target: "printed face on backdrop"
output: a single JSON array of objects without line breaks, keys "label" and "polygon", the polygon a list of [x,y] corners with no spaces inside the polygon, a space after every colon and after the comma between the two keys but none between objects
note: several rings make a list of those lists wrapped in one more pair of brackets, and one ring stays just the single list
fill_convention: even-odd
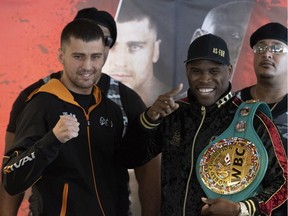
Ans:
[{"label": "printed face on backdrop", "polygon": [[104,45],[102,39],[86,42],[80,39],[76,39],[73,37],[71,37],[69,42],[66,42],[59,50],[59,61],[63,66],[63,74],[61,79],[65,86],[70,90],[76,93],[81,94],[90,94],[94,83],[100,78],[101,74],[102,67],[104,63]]},{"label": "printed face on backdrop", "polygon": [[249,1],[242,1],[240,2],[231,2],[224,4],[212,9],[206,16],[202,25],[201,29],[196,30],[193,36],[192,41],[196,38],[204,34],[212,33],[219,36],[225,40],[228,46],[230,53],[230,62],[233,66],[235,68],[242,44],[246,31],[253,6],[253,2]]},{"label": "printed face on backdrop", "polygon": [[132,21],[121,23],[117,23],[117,31],[118,29],[117,39],[115,44],[110,50],[110,52],[104,67],[103,68],[103,72],[106,73],[115,79],[120,81],[136,91],[140,91],[142,85],[145,85],[145,83],[154,78],[153,71],[153,64],[157,62],[159,57],[159,46],[161,41],[156,38],[157,37],[156,32],[152,31],[149,27],[149,22],[146,18],[139,21]]},{"label": "printed face on backdrop", "polygon": [[256,51],[254,51],[254,66],[257,79],[263,79],[261,80],[270,79],[279,79],[282,84],[282,80],[287,82],[287,56],[288,48],[286,44],[282,42],[277,40],[266,39],[260,41],[252,48]]},{"label": "printed face on backdrop", "polygon": [[229,87],[229,81],[231,77],[232,73],[232,66],[223,65],[210,60],[195,60],[190,62],[186,66],[186,73],[191,93],[194,95],[199,103],[204,106],[210,106],[214,104],[222,95]]}]

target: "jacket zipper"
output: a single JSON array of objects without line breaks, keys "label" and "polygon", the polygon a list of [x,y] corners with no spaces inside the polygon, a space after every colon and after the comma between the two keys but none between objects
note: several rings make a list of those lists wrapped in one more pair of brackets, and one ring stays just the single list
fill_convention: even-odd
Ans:
[{"label": "jacket zipper", "polygon": [[62,196],[62,204],[61,209],[60,216],[65,216],[66,214],[67,209],[67,205],[68,193],[69,187],[68,183],[65,183],[64,186]]},{"label": "jacket zipper", "polygon": [[94,170],[94,166],[93,162],[91,146],[90,137],[90,127],[89,112],[88,114],[83,110],[85,114],[87,122],[87,135],[88,139],[89,155],[91,167],[91,169],[93,180],[95,193],[103,216],[105,216],[106,215],[103,208],[98,191],[97,187],[96,176]]},{"label": "jacket zipper", "polygon": [[199,132],[202,126],[206,116],[206,110],[205,106],[201,106],[201,112],[202,118],[199,126],[193,139],[191,151],[191,166],[189,176],[186,185],[185,195],[184,199],[183,208],[182,216],[185,216],[186,214],[186,207],[188,195],[189,188],[190,182],[192,175],[192,174],[194,167],[194,162],[193,164],[194,156],[194,149],[196,140]]}]

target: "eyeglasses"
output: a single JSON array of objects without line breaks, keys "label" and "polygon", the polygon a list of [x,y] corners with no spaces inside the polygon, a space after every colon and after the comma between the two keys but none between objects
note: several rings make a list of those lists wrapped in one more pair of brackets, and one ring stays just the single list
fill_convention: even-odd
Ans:
[{"label": "eyeglasses", "polygon": [[109,36],[105,36],[104,38],[105,46],[110,47],[111,47],[111,46],[113,43],[113,38]]},{"label": "eyeglasses", "polygon": [[257,44],[253,46],[253,52],[256,53],[262,53],[266,52],[267,48],[270,53],[281,54],[287,53],[287,49],[284,45],[280,44],[275,44],[268,46],[264,44]]}]

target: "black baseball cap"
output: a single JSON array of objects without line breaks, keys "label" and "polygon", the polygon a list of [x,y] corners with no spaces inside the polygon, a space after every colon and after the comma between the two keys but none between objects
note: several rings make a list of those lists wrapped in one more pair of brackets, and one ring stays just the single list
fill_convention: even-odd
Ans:
[{"label": "black baseball cap", "polygon": [[254,45],[259,41],[265,39],[273,39],[281,41],[287,44],[287,27],[286,27],[279,23],[272,22],[264,25],[259,28],[251,35],[250,40],[250,46],[252,49]]},{"label": "black baseball cap", "polygon": [[228,48],[226,43],[223,39],[218,36],[211,34],[207,34],[197,38],[191,43],[189,47],[187,59],[184,63],[188,63],[195,60],[211,60],[221,64],[228,65],[230,65],[230,60]]},{"label": "black baseball cap", "polygon": [[90,7],[92,8],[86,8],[79,10],[77,14],[74,19],[74,20],[83,19],[88,19],[93,21],[100,25],[102,25],[107,28],[110,32],[113,41],[110,46],[110,49],[114,45],[117,38],[117,32],[116,23],[112,15],[105,11],[100,11],[94,7]]}]

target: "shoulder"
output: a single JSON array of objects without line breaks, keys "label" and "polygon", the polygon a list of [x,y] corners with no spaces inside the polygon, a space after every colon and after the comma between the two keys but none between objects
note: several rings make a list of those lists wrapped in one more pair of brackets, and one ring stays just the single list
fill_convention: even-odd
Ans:
[{"label": "shoulder", "polygon": [[50,79],[55,78],[59,79],[61,76],[61,72],[55,72],[57,73],[53,73],[33,83],[27,87],[23,90],[21,92],[19,96],[20,97],[25,97],[24,101],[25,100],[26,100],[29,95],[33,92],[38,89],[43,85],[49,81]]},{"label": "shoulder", "polygon": [[245,88],[244,88],[236,92],[237,97],[241,98],[243,101],[249,100],[252,99],[252,96],[250,92],[252,87],[254,86],[250,86]]},{"label": "shoulder", "polygon": [[111,77],[108,75],[104,73],[103,72],[98,82],[97,81],[97,85],[106,96],[109,90],[110,85],[110,81]]},{"label": "shoulder", "polygon": [[12,112],[16,111],[18,112],[22,111],[24,108],[26,106],[29,95],[31,94],[38,89],[43,85],[44,85],[44,81],[41,79],[27,87],[23,90],[20,93],[14,102],[11,113]]},{"label": "shoulder", "polygon": [[33,95],[30,99],[26,101],[27,103],[27,105],[31,103],[34,104],[41,104],[39,105],[44,106],[44,104],[51,103],[51,99],[52,101],[56,100],[55,101],[59,100],[55,98],[58,98],[54,95],[46,92],[37,92],[37,93]]},{"label": "shoulder", "polygon": [[121,94],[125,95],[124,94],[129,97],[135,97],[140,98],[140,97],[135,91],[124,84],[120,82],[119,83],[119,88],[120,94]]},{"label": "shoulder", "polygon": [[[271,109],[272,111],[273,117],[275,118],[281,115],[283,115],[284,118],[286,118],[286,123],[287,121],[287,114],[285,116],[285,113],[287,113],[288,95],[286,94],[281,101],[280,101],[276,104],[273,105]],[[274,110],[273,108],[274,105]]]},{"label": "shoulder", "polygon": [[121,82],[116,80],[111,77],[110,78],[110,83],[112,83],[110,86],[111,89],[113,84],[119,87],[119,93],[120,97],[123,107],[127,108],[131,107],[137,107],[138,105],[139,109],[141,107],[143,108],[143,112],[146,108],[146,106],[140,96],[132,89]]},{"label": "shoulder", "polygon": [[42,80],[44,79],[41,79],[32,84],[27,87],[22,91],[21,92],[19,96],[21,97],[26,96],[26,98],[25,98],[26,100],[28,96],[34,91],[38,89],[43,85],[46,83]]},{"label": "shoulder", "polygon": [[135,91],[124,84],[120,82],[119,83],[119,93],[123,106],[126,111],[129,109],[129,110],[134,109],[135,111],[138,110],[140,112],[144,111],[146,108],[146,106],[141,97]]}]

